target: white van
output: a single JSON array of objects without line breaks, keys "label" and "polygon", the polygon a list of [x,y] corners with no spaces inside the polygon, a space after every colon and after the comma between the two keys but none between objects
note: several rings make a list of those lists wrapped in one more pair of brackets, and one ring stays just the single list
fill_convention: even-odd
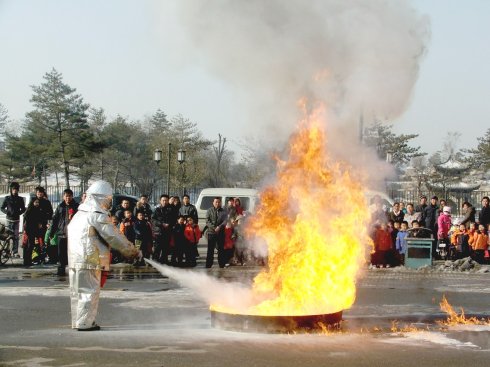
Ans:
[{"label": "white van", "polygon": [[[26,209],[31,200],[34,196],[34,194],[28,193],[20,193],[18,194],[24,201],[24,202]],[[0,211],[0,223],[7,225],[6,214]],[[20,217],[19,232],[20,236],[22,234],[23,230],[23,213]],[[6,196],[8,196],[11,194],[4,194],[0,196],[0,206],[3,205]]]},{"label": "white van", "polygon": [[225,207],[229,198],[234,198],[238,197],[244,210],[250,213],[254,213],[255,209],[257,206],[259,197],[258,195],[258,191],[254,189],[236,188],[208,188],[201,191],[195,204],[198,214],[199,224],[202,229],[206,223],[206,213],[208,209],[212,207],[213,200],[217,197],[221,198],[222,207]]}]

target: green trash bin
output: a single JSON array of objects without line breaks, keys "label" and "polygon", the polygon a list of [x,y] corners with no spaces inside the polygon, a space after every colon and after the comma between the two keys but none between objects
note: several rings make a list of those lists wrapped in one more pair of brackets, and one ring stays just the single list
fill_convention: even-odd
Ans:
[{"label": "green trash bin", "polygon": [[405,257],[405,267],[416,269],[420,267],[428,265],[431,266],[432,264],[432,245],[433,241],[430,230],[423,228],[418,229],[420,234],[422,230],[427,231],[428,237],[408,237],[415,234],[413,231],[409,231],[409,233],[406,239],[407,245],[407,249]]}]

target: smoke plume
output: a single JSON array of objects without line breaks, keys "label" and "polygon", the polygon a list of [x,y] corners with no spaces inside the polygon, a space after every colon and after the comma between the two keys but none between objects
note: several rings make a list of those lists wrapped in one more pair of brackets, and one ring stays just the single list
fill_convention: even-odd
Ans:
[{"label": "smoke plume", "polygon": [[[361,113],[369,119],[374,116],[391,119],[401,114],[407,106],[419,69],[419,61],[424,53],[429,36],[429,23],[427,18],[419,15],[407,1],[366,0],[287,0],[254,0],[242,1],[220,0],[188,0],[179,2],[185,31],[195,52],[197,60],[201,59],[210,71],[233,85],[250,114],[250,131],[273,132],[275,138],[288,138],[297,120],[297,100],[303,96],[314,102],[323,101],[329,109],[331,122],[345,127],[348,123],[352,135],[358,136],[357,122]],[[265,125],[271,129],[264,130]]]}]

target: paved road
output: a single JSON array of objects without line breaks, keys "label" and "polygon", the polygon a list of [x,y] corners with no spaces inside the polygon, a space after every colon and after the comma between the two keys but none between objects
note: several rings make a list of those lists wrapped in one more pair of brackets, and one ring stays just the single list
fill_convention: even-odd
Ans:
[{"label": "paved road", "polygon": [[[176,281],[162,276],[152,268],[135,269],[126,267],[114,268],[106,287],[102,292],[98,321],[103,327],[102,331],[87,333],[76,332],[70,328],[69,302],[67,278],[54,276],[55,267],[36,267],[25,269],[19,266],[0,267],[0,366],[234,366],[463,366],[490,366],[490,326],[467,326],[441,330],[432,320],[443,317],[437,304],[444,293],[452,304],[463,306],[468,313],[490,315],[490,274],[428,273],[392,269],[380,270],[367,270],[359,285],[357,301],[353,308],[344,312],[343,332],[326,335],[279,335],[231,332],[211,328],[208,306],[192,289],[181,287]],[[201,262],[196,270],[196,283],[204,273],[226,281],[248,282],[260,268],[250,266],[205,270]],[[406,323],[418,321],[417,328],[429,330],[409,333],[392,333],[389,329],[395,318],[401,327]]]}]

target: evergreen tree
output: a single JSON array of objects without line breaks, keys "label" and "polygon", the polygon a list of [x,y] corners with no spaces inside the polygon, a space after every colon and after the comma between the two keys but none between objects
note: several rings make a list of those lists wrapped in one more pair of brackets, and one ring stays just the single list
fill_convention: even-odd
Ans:
[{"label": "evergreen tree", "polygon": [[7,109],[6,109],[2,103],[0,103],[0,136],[4,134],[5,130],[5,126],[8,121],[9,118]]},{"label": "evergreen tree", "polygon": [[45,74],[43,83],[38,86],[32,86],[33,94],[31,101],[36,108],[27,114],[27,125],[25,131],[33,135],[43,135],[44,148],[46,152],[57,152],[58,157],[64,171],[65,181],[65,187],[70,188],[70,165],[73,160],[83,155],[83,150],[90,150],[93,146],[88,142],[93,138],[87,122],[87,112],[89,105],[84,103],[81,95],[75,94],[76,90],[63,82],[62,74],[53,69]]},{"label": "evergreen tree", "polygon": [[167,115],[160,109],[159,108],[151,118],[150,121],[150,128],[152,133],[160,134],[161,133],[169,129],[171,125],[167,118]]},{"label": "evergreen tree", "polygon": [[478,144],[475,149],[464,150],[468,155],[466,158],[466,162],[470,164],[474,168],[482,169],[486,171],[486,170],[490,170],[490,127],[486,132],[484,136],[477,138]]},{"label": "evergreen tree", "polygon": [[426,153],[421,152],[419,147],[413,147],[409,146],[409,141],[417,137],[419,134],[404,134],[396,135],[392,130],[393,126],[384,124],[379,121],[375,121],[372,125],[366,128],[363,135],[363,140],[365,144],[375,149],[380,159],[385,160],[391,155],[391,163],[396,166],[399,167],[410,162],[412,158],[426,155]]}]

